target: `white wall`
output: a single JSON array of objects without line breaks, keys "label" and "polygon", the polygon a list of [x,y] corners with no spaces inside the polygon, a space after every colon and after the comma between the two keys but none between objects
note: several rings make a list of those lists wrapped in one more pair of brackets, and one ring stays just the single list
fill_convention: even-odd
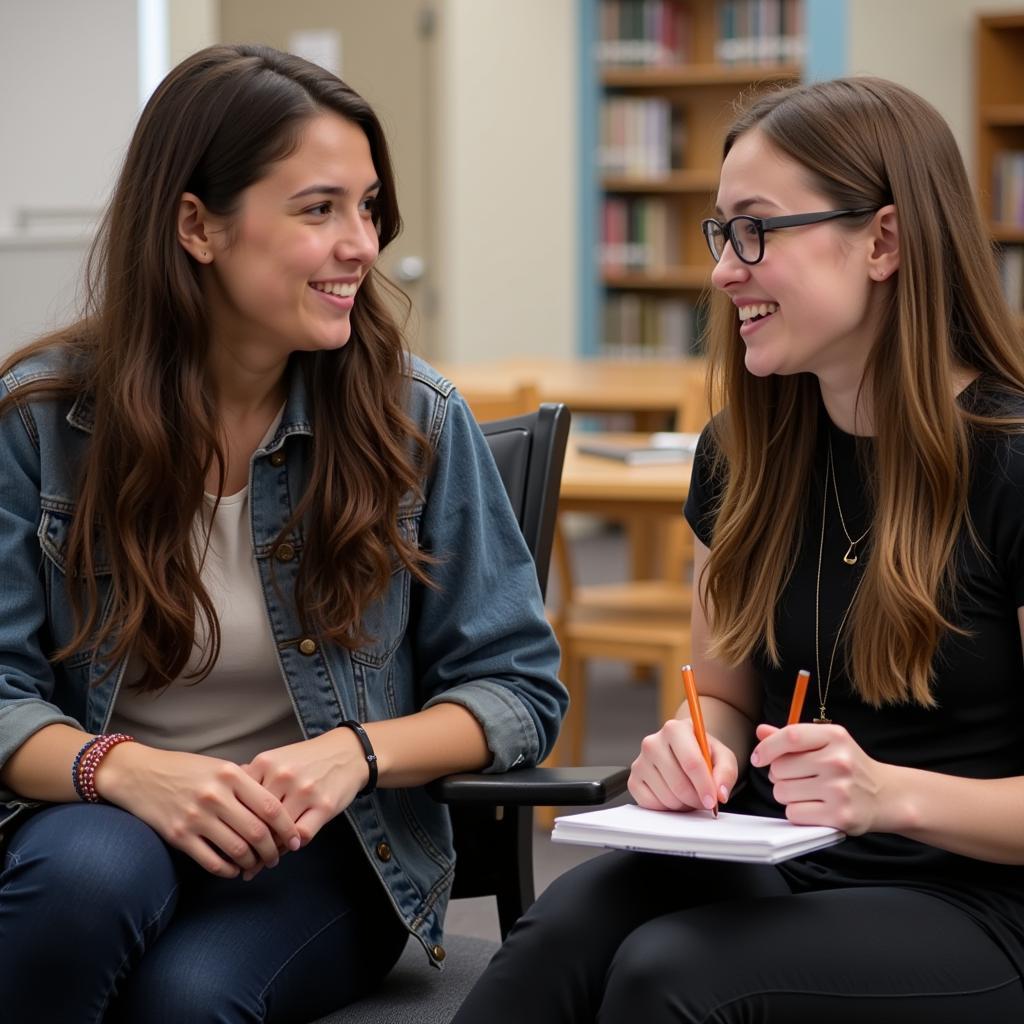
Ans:
[{"label": "white wall", "polygon": [[138,110],[136,19],[136,0],[1,0],[0,5],[0,135],[5,156],[0,162],[0,233],[12,230],[17,207],[96,206],[103,204],[125,148]]},{"label": "white wall", "polygon": [[578,238],[576,219],[577,155],[577,34],[575,0],[449,0],[439,5],[440,161],[436,215],[443,280],[441,290],[439,353],[444,359],[465,360],[532,354],[569,355],[576,346]]},{"label": "white wall", "polygon": [[31,232],[18,229],[19,211],[98,210],[106,200],[138,111],[137,32],[136,0],[0,0],[0,137],[3,141],[0,185],[0,355],[70,315],[81,259],[89,240],[88,225],[75,216],[60,223],[44,217]]},{"label": "white wall", "polygon": [[936,106],[950,124],[972,177],[974,173],[975,134],[974,127],[974,25],[977,14],[1024,9],[1024,0],[848,0],[848,69],[850,73],[869,73],[892,79],[918,92]]}]

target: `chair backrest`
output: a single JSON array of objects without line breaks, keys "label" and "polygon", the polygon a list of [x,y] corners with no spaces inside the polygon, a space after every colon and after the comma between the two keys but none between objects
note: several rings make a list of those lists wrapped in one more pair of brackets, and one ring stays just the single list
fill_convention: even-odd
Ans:
[{"label": "chair backrest", "polygon": [[[564,404],[543,404],[533,413],[481,425],[529,549],[533,557],[542,594],[546,588],[555,525],[562,467],[567,443],[570,413]],[[453,897],[497,896],[502,937],[532,900],[534,889],[532,865],[532,808],[526,806],[506,807],[499,813],[493,805],[474,803],[454,803],[450,806],[457,863],[453,891]]]},{"label": "chair backrest", "polygon": [[570,412],[563,403],[543,403],[536,412],[482,424],[481,428],[488,442],[526,542],[534,561],[542,594],[546,593],[546,587],[556,520],[560,483],[570,424]]}]

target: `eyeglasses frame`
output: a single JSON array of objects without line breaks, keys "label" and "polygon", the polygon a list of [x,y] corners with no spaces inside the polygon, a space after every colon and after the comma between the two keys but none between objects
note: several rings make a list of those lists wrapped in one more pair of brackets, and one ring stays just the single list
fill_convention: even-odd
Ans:
[{"label": "eyeglasses frame", "polygon": [[[710,252],[716,263],[720,262],[722,256],[717,256],[708,233],[708,225],[714,224],[721,230],[725,241],[732,244],[734,253],[740,261],[747,265],[755,265],[763,260],[765,252],[765,233],[777,229],[815,224],[843,217],[877,212],[877,208],[859,208],[855,209],[836,210],[813,213],[788,215],[769,218],[760,218],[749,215],[738,215],[723,223],[715,218],[706,218],[701,223],[701,229]],[[732,225],[741,220],[753,222],[758,232],[759,253],[756,259],[746,259],[740,252],[733,238]],[[724,256],[724,243],[722,253]]]}]

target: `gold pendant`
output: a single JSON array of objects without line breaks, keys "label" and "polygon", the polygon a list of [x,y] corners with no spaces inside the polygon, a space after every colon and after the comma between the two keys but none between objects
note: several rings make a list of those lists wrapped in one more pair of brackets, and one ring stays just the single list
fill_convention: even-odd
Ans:
[{"label": "gold pendant", "polygon": [[819,709],[819,717],[814,718],[812,721],[813,724],[832,724],[832,720],[825,716],[826,709],[824,705],[821,705]]},{"label": "gold pendant", "polygon": [[843,558],[844,563],[851,566],[857,564],[857,556],[854,552],[855,546],[857,542],[856,541],[851,543],[846,553]]}]

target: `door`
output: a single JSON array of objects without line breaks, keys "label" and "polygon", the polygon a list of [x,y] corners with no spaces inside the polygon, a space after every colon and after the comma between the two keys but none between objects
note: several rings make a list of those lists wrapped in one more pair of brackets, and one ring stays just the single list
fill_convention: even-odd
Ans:
[{"label": "door", "polygon": [[295,33],[324,33],[321,39],[338,44],[339,76],[370,102],[384,126],[396,174],[399,206],[404,224],[403,231],[379,261],[382,271],[406,292],[414,306],[405,332],[414,351],[430,359],[433,355],[438,281],[431,203],[437,126],[432,117],[437,108],[435,65],[433,57],[434,11],[428,0],[290,0],[286,3],[221,0],[221,40],[225,42],[261,42],[283,50],[298,49]]}]

